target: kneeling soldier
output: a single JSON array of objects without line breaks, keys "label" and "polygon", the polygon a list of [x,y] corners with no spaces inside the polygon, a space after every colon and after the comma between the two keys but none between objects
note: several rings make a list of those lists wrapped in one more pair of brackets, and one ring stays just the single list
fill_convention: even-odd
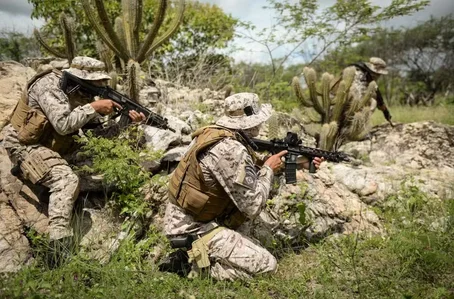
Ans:
[{"label": "kneeling soldier", "polygon": [[[268,158],[257,172],[256,154],[237,131],[241,130],[249,137],[257,137],[261,125],[271,116],[271,106],[265,105],[259,106],[257,94],[239,93],[225,99],[225,115],[218,120],[215,126],[202,128],[194,133],[195,138],[170,179],[169,188],[169,201],[165,214],[165,233],[173,244],[186,239],[190,240],[186,247],[192,247],[188,252],[190,261],[194,262],[195,268],[210,268],[210,275],[219,280],[249,279],[252,275],[276,271],[277,261],[273,255],[255,241],[236,231],[244,222],[256,218],[264,208],[269,195],[274,174],[282,165],[281,157],[285,155],[286,150]],[[316,168],[321,160],[316,158]]]}]

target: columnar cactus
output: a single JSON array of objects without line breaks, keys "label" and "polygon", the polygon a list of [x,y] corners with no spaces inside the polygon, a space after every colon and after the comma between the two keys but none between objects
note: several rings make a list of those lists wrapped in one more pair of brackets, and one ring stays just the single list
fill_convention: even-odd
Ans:
[{"label": "columnar cactus", "polygon": [[[152,53],[175,33],[182,21],[185,5],[185,0],[178,0],[179,7],[177,15],[172,21],[167,31],[161,34],[158,34],[161,27],[164,21],[169,4],[169,0],[158,0],[158,7],[155,18],[142,43],[139,38],[139,33],[142,26],[143,0],[121,0],[122,8],[122,17],[115,20],[115,24],[113,27],[109,19],[102,0],[82,0],[83,7],[89,21],[93,26],[97,34],[108,48],[109,47],[122,62],[123,71],[127,73],[126,88],[131,99],[137,101],[139,96],[140,64],[146,60]],[[94,2],[96,9],[93,9],[92,2]]]},{"label": "columnar cactus", "polygon": [[371,97],[378,87],[374,81],[370,83],[364,96],[360,97],[350,91],[356,72],[355,67],[349,67],[344,69],[341,82],[336,82],[337,87],[334,91],[332,84],[334,77],[328,73],[324,73],[321,79],[320,88],[317,90],[317,76],[315,70],[307,67],[303,71],[303,75],[305,79],[308,89],[307,93],[303,90],[297,77],[294,78],[292,84],[296,95],[302,107],[308,112],[308,116],[314,115],[314,110],[319,116],[319,121],[310,116],[311,120],[321,125],[319,133],[315,134],[317,139],[318,146],[322,149],[329,150],[337,150],[346,140],[358,140],[363,138],[370,131]]},{"label": "columnar cactus", "polygon": [[65,13],[62,12],[59,17],[64,38],[65,44],[65,53],[63,53],[59,50],[53,48],[46,43],[38,30],[35,27],[34,33],[35,37],[41,46],[47,51],[53,55],[60,58],[68,59],[70,65],[72,60],[76,55],[76,47],[74,39],[74,35],[73,35],[75,27],[74,23],[71,19],[67,17]]}]

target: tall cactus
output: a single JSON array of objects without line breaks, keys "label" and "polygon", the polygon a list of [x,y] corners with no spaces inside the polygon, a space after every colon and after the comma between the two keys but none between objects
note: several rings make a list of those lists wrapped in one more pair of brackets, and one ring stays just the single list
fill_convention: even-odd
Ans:
[{"label": "tall cactus", "polygon": [[319,148],[327,150],[337,150],[346,140],[358,140],[364,137],[370,131],[371,97],[378,87],[374,81],[370,83],[364,95],[360,96],[356,93],[350,91],[356,72],[355,66],[344,69],[341,82],[336,81],[337,86],[334,90],[332,83],[334,78],[330,73],[324,73],[321,78],[320,88],[317,90],[317,73],[311,68],[305,67],[303,73],[308,89],[309,98],[307,98],[304,91],[299,83],[299,79],[295,77],[292,82],[295,94],[301,104],[301,108],[306,110],[308,116],[318,113],[319,118],[310,117],[312,121],[321,125],[320,131],[315,134],[318,139],[317,141]]},{"label": "tall cactus", "polygon": [[38,29],[34,28],[34,33],[35,37],[40,45],[47,51],[53,55],[59,58],[69,59],[67,60],[70,65],[72,60],[76,55],[76,47],[74,39],[74,34],[75,26],[73,21],[69,18],[68,18],[64,12],[62,12],[59,17],[62,30],[64,38],[65,46],[65,52],[63,53],[59,50],[53,48],[47,44],[41,35]]},{"label": "tall cactus", "polygon": [[[109,47],[122,62],[123,70],[127,74],[126,89],[131,99],[138,102],[140,85],[140,64],[144,62],[152,53],[175,33],[182,21],[185,7],[185,0],[178,0],[178,12],[176,16],[172,21],[167,31],[159,35],[159,30],[163,24],[169,4],[169,0],[158,0],[157,10],[153,23],[149,29],[143,41],[140,41],[139,34],[142,27],[143,0],[121,0],[122,13],[122,17],[115,20],[115,25],[112,26],[104,6],[103,0],[82,0],[82,4],[86,15],[98,35],[107,47]],[[96,5],[93,7],[92,2]]]}]

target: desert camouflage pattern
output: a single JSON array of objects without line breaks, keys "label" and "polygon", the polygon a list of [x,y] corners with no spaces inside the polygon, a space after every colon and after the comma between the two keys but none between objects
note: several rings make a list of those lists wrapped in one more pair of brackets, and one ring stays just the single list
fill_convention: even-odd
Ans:
[{"label": "desert camouflage pattern", "polygon": [[[366,73],[361,70],[357,68],[353,82],[350,88],[349,95],[353,98],[357,98],[361,99],[366,93],[369,83],[367,79]],[[374,93],[371,97],[371,105],[370,107],[371,111],[374,111],[377,105],[376,98],[376,94]]]},{"label": "desert camouflage pattern", "polygon": [[76,76],[81,79],[86,80],[101,80],[110,79],[112,78],[105,73],[105,64],[99,60],[88,57],[77,56],[73,59],[70,68],[66,70],[62,70],[68,72]]},{"label": "desert camouflage pattern", "polygon": [[[225,100],[224,105],[225,115],[220,118],[216,123],[216,125],[225,127],[231,129],[247,129],[255,127],[267,121],[270,117],[272,113],[271,105],[267,104],[259,105],[259,99],[257,94],[251,93],[240,93],[229,96]],[[251,106],[253,114],[249,116],[246,115],[244,109]]]},{"label": "desert camouflage pattern", "polygon": [[[200,159],[200,164],[206,185],[211,186],[220,183],[225,191],[241,212],[250,219],[254,219],[263,210],[270,191],[273,178],[273,170],[266,166],[257,171],[252,159],[247,150],[240,142],[232,139],[226,138],[202,155]],[[247,278],[255,274],[275,271],[276,261],[272,255],[258,244],[240,233],[229,229],[224,229],[208,242],[210,258],[214,263],[210,273],[217,279],[226,279]],[[194,221],[193,217],[178,206],[169,202],[166,208],[164,223],[165,223],[165,233],[170,237],[192,233],[203,234],[218,226],[217,222],[202,223]]]},{"label": "desert camouflage pattern", "polygon": [[382,59],[377,57],[371,57],[369,61],[364,64],[373,72],[377,74],[383,75],[387,75],[388,74],[386,62]]},{"label": "desert camouflage pattern", "polygon": [[[85,98],[80,95],[76,94],[69,99],[59,88],[59,76],[54,73],[49,73],[36,81],[29,89],[29,107],[40,110],[45,114],[55,130],[61,135],[65,135],[73,133],[89,122],[100,116],[98,115],[89,103],[91,99]],[[78,195],[78,188],[79,180],[77,176],[68,165],[54,165],[40,183],[50,189],[49,212],[49,230],[51,239],[58,239],[72,235],[72,231],[69,226],[72,211],[74,202]],[[27,146],[21,144],[17,138],[17,132],[10,123],[3,130],[3,134],[4,138],[2,144],[7,151],[14,165],[19,161],[23,161],[29,157],[32,152],[44,154],[49,153],[56,159],[62,159],[58,153],[54,152],[49,149],[38,144]],[[76,106],[82,104],[82,106]]]}]

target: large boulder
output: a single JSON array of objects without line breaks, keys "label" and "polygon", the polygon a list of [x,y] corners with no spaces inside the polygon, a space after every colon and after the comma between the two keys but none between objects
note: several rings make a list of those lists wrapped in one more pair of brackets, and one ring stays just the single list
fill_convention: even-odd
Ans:
[{"label": "large boulder", "polygon": [[0,63],[0,130],[9,119],[10,115],[21,96],[23,90],[28,80],[34,76],[36,72],[32,68],[26,67],[19,63],[12,61],[4,61]]}]

